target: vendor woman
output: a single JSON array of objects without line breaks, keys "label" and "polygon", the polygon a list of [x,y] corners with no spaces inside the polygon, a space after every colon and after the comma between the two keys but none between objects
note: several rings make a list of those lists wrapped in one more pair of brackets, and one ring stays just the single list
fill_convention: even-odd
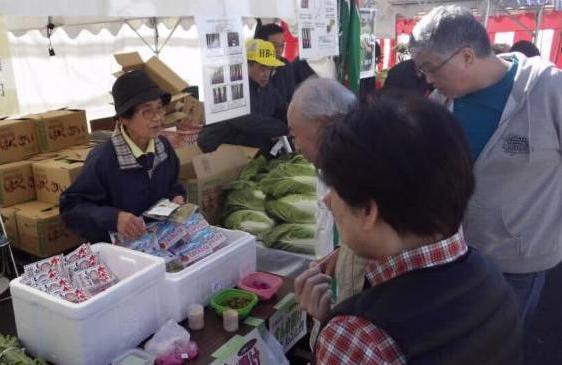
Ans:
[{"label": "vendor woman", "polygon": [[179,168],[179,160],[169,142],[163,137],[158,136],[164,121],[164,106],[170,102],[170,95],[157,87],[143,71],[132,71],[124,74],[115,81],[112,90],[116,112],[116,127],[110,140],[95,148],[88,157],[82,171],[73,184],[61,195],[60,202],[61,217],[69,229],[89,242],[110,242],[108,232],[118,232],[129,239],[136,239],[146,231],[142,213],[162,198],[167,198],[177,203],[185,203],[185,188],[178,182]]}]

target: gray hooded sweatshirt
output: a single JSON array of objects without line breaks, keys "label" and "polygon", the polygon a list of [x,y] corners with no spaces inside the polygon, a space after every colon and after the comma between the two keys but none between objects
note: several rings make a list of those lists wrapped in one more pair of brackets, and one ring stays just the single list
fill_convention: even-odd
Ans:
[{"label": "gray hooded sweatshirt", "polygon": [[[484,255],[495,261],[504,273],[530,273],[549,269],[562,261],[562,71],[540,57],[528,58],[518,53],[501,55],[507,61],[517,56],[518,66],[512,89],[501,117],[498,127],[475,162],[474,171],[476,182],[475,192],[466,211],[463,226],[468,244],[479,249]],[[447,102],[443,95],[432,95],[435,100]]]}]

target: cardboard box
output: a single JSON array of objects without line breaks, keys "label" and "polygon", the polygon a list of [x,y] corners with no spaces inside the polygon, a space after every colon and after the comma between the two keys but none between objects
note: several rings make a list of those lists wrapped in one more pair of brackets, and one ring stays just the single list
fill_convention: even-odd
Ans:
[{"label": "cardboard box", "polygon": [[184,167],[184,171],[180,171],[180,180],[182,175],[186,177],[183,181],[185,183],[188,193],[188,200],[192,203],[197,204],[205,217],[211,224],[215,224],[219,222],[222,214],[223,187],[238,178],[242,169],[247,165],[248,160],[240,146],[222,145],[215,152],[192,156],[191,163],[187,163]]},{"label": "cardboard box", "polygon": [[182,112],[171,112],[173,113],[166,114],[164,117],[164,126],[168,126],[176,124],[176,123],[182,121],[185,117],[186,119],[186,114]]},{"label": "cardboard box", "polygon": [[93,132],[101,130],[106,130],[113,131],[115,128],[116,122],[113,116],[110,117],[95,119],[89,121],[90,125],[90,130]]},{"label": "cardboard box", "polygon": [[192,159],[196,156],[204,154],[199,148],[197,144],[188,144],[190,145],[185,145],[179,148],[175,148],[176,154],[180,162],[180,170],[179,177],[183,180],[187,180],[190,176],[194,176],[193,168],[192,163]]},{"label": "cardboard box", "polygon": [[54,152],[75,145],[83,144],[88,142],[88,131],[85,110],[61,109],[27,116],[35,121],[39,150],[42,152]]},{"label": "cardboard box", "polygon": [[83,145],[79,146],[75,146],[59,151],[59,157],[72,161],[77,161],[82,162],[86,161],[89,154],[94,148],[96,146],[88,145]]},{"label": "cardboard box", "polygon": [[40,257],[48,257],[63,252],[80,244],[80,239],[68,230],[60,219],[58,207],[52,204],[37,201],[17,205],[16,217],[20,243],[19,248],[27,252]]},{"label": "cardboard box", "polygon": [[192,124],[197,126],[201,126],[205,124],[205,116],[204,103],[193,97],[189,95],[185,97],[182,111],[187,114],[187,118]]},{"label": "cardboard box", "polygon": [[24,119],[14,120],[7,119],[3,120],[0,120],[0,164],[19,161],[38,153],[38,148],[34,123],[30,120]]},{"label": "cardboard box", "polygon": [[34,163],[32,165],[33,174],[35,182],[36,195],[38,201],[55,204],[59,203],[60,194],[68,188],[76,178],[84,166],[83,162],[64,159],[52,159]]},{"label": "cardboard box", "polygon": [[32,162],[28,161],[19,161],[21,162],[16,162],[0,165],[0,206],[5,207],[29,201],[34,200],[36,196],[32,168]]},{"label": "cardboard box", "polygon": [[123,72],[134,70],[144,70],[151,80],[155,82],[160,88],[173,95],[183,92],[189,85],[171,69],[158,58],[155,56],[151,57],[147,62],[143,62],[140,56],[136,51],[131,53],[115,54],[114,57],[118,64],[122,66],[122,71],[116,74],[116,77],[120,76]]},{"label": "cardboard box", "polygon": [[170,103],[165,106],[166,112],[167,114],[179,111],[183,111],[185,100],[185,98],[190,95],[186,92],[182,92],[171,96],[171,98]]},{"label": "cardboard box", "polygon": [[19,236],[17,228],[16,214],[17,210],[14,206],[10,207],[0,208],[0,211],[6,232],[7,235],[13,247],[18,247],[20,243]]},{"label": "cardboard box", "polygon": [[51,152],[53,153],[42,153],[35,155],[32,157],[27,159],[27,161],[36,162],[42,161],[48,159],[53,159],[61,157],[60,153],[56,152]]}]

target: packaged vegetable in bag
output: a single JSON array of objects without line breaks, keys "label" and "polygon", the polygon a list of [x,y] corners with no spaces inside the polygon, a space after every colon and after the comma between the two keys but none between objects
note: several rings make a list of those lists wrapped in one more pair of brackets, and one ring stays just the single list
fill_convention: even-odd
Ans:
[{"label": "packaged vegetable in bag", "polygon": [[315,219],[317,203],[317,199],[315,196],[298,194],[291,194],[275,200],[269,201],[266,204],[266,209],[267,213],[276,218],[289,223],[314,223]]},{"label": "packaged vegetable in bag", "polygon": [[306,224],[286,223],[275,227],[264,236],[263,243],[268,247],[299,253],[308,254],[315,254],[315,224]]},{"label": "packaged vegetable in bag", "polygon": [[265,212],[253,210],[238,210],[227,216],[224,222],[225,228],[240,230],[247,232],[260,237],[274,226],[274,222]]},{"label": "packaged vegetable in bag", "polygon": [[65,265],[68,265],[75,262],[76,261],[83,258],[88,257],[93,254],[92,253],[91,248],[89,243],[86,243],[81,245],[76,249],[64,257],[64,261]]}]

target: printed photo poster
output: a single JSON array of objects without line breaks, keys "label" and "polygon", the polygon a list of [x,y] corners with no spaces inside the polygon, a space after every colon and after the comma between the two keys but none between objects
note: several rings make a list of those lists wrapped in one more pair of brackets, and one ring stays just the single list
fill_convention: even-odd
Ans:
[{"label": "printed photo poster", "polygon": [[222,18],[196,17],[195,21],[199,34],[202,56],[204,101],[205,101],[205,115],[206,125],[230,119],[250,113],[248,73],[242,29],[242,23],[241,18]]},{"label": "printed photo poster", "polygon": [[360,18],[360,34],[361,56],[361,61],[360,78],[374,77],[376,65],[375,52],[376,39],[375,35],[376,13],[376,9],[370,8],[359,8]]},{"label": "printed photo poster", "polygon": [[298,33],[300,57],[305,59],[312,58],[319,58],[327,56],[335,56],[339,54],[338,33],[337,4],[337,0],[298,0],[297,13]]}]

